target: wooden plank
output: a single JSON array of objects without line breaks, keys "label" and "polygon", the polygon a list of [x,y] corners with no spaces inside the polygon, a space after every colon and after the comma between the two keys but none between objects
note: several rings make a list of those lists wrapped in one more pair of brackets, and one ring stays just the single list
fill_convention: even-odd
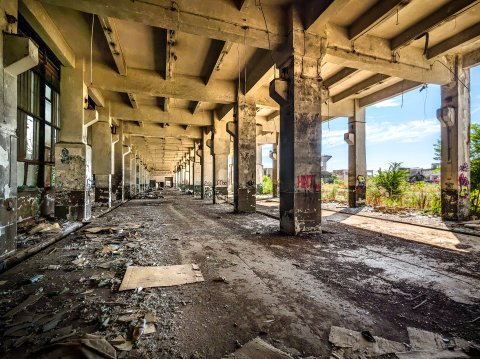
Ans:
[{"label": "wooden plank", "polygon": [[141,287],[145,288],[154,287],[164,287],[181,285],[193,283],[203,282],[204,280],[203,276],[198,267],[194,264],[187,264],[183,265],[178,265],[150,267],[132,266],[127,267],[123,280],[119,289],[119,291],[134,289]]}]

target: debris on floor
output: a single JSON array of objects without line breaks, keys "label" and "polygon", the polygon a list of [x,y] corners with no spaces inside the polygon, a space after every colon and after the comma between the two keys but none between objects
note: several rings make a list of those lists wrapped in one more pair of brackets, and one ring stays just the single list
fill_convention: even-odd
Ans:
[{"label": "debris on floor", "polygon": [[49,224],[51,223],[41,223],[39,224],[29,231],[29,234],[32,235],[37,233],[41,233],[53,231],[60,231],[61,228],[60,227],[59,223],[55,223]]},{"label": "debris on floor", "polygon": [[294,358],[286,353],[274,347],[261,339],[257,337],[244,345],[233,353],[224,357],[224,359],[234,358],[237,359],[289,359]]},{"label": "debris on floor", "polygon": [[194,264],[186,264],[184,265],[178,265],[155,267],[145,267],[131,266],[127,267],[123,280],[119,289],[119,291],[134,289],[141,287],[145,288],[154,287],[162,287],[173,286],[192,283],[203,282],[204,280],[203,276],[198,267]]},{"label": "debris on floor", "polygon": [[365,331],[359,332],[340,327],[332,326],[329,337],[329,342],[334,346],[331,355],[331,359],[442,359],[454,359],[471,358],[467,353],[470,349],[471,344],[465,340],[458,339],[447,337],[438,334],[414,328],[407,328],[410,344],[395,342],[379,337],[371,335],[369,331]]}]

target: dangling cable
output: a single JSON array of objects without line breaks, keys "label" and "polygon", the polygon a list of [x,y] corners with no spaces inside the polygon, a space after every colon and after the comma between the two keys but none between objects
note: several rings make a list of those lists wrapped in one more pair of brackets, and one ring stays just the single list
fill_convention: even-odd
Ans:
[{"label": "dangling cable", "polygon": [[95,14],[92,14],[92,20],[90,46],[90,83],[92,86],[93,82],[93,35],[95,18]]}]

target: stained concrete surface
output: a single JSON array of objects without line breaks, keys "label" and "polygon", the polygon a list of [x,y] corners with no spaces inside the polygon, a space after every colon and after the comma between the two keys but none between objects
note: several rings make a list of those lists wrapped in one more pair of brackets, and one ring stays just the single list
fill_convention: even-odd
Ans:
[{"label": "stained concrete surface", "polygon": [[[100,334],[110,339],[126,331],[130,323],[120,321],[121,317],[134,312],[155,311],[157,318],[157,333],[140,339],[135,357],[166,358],[220,358],[258,335],[278,348],[298,356],[329,357],[328,333],[332,324],[356,330],[367,330],[388,339],[406,342],[408,326],[460,337],[480,343],[480,321],[471,322],[480,315],[480,266],[474,238],[460,250],[453,250],[375,232],[336,221],[324,221],[324,234],[294,237],[278,234],[278,220],[258,214],[235,214],[229,204],[215,205],[170,190],[164,192],[165,199],[133,200],[98,219],[91,226],[116,226],[114,233],[94,235],[79,231],[1,275],[0,280],[9,280],[2,286],[1,315],[43,287],[44,296],[27,310],[34,314],[45,313],[49,315],[68,308],[56,328],[70,325],[79,332]],[[166,288],[147,288],[138,293],[133,291],[117,292],[126,265],[166,265],[192,262],[198,264],[205,278],[205,283]],[[26,340],[21,340],[17,349],[11,347],[20,337],[3,337],[1,343],[2,357],[13,357],[45,342],[50,335],[40,329]],[[103,246],[114,241],[119,245],[118,254],[101,253]],[[86,259],[85,268],[80,268],[71,263],[81,254]],[[25,281],[40,273],[46,275],[39,282],[27,285]],[[98,266],[114,259],[111,269],[103,269]],[[52,264],[61,264],[58,270],[40,269]],[[2,317],[2,334],[10,322]],[[27,327],[25,336],[36,330]],[[425,303],[416,309],[412,308],[426,299]],[[106,328],[100,325],[109,318]],[[222,276],[226,281],[217,281]]]}]

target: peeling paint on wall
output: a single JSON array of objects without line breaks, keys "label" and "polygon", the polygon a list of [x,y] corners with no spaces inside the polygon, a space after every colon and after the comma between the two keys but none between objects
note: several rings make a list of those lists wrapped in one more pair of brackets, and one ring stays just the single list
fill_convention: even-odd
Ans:
[{"label": "peeling paint on wall", "polygon": [[5,169],[8,168],[9,164],[8,152],[1,146],[0,147],[0,166],[4,167]]}]

